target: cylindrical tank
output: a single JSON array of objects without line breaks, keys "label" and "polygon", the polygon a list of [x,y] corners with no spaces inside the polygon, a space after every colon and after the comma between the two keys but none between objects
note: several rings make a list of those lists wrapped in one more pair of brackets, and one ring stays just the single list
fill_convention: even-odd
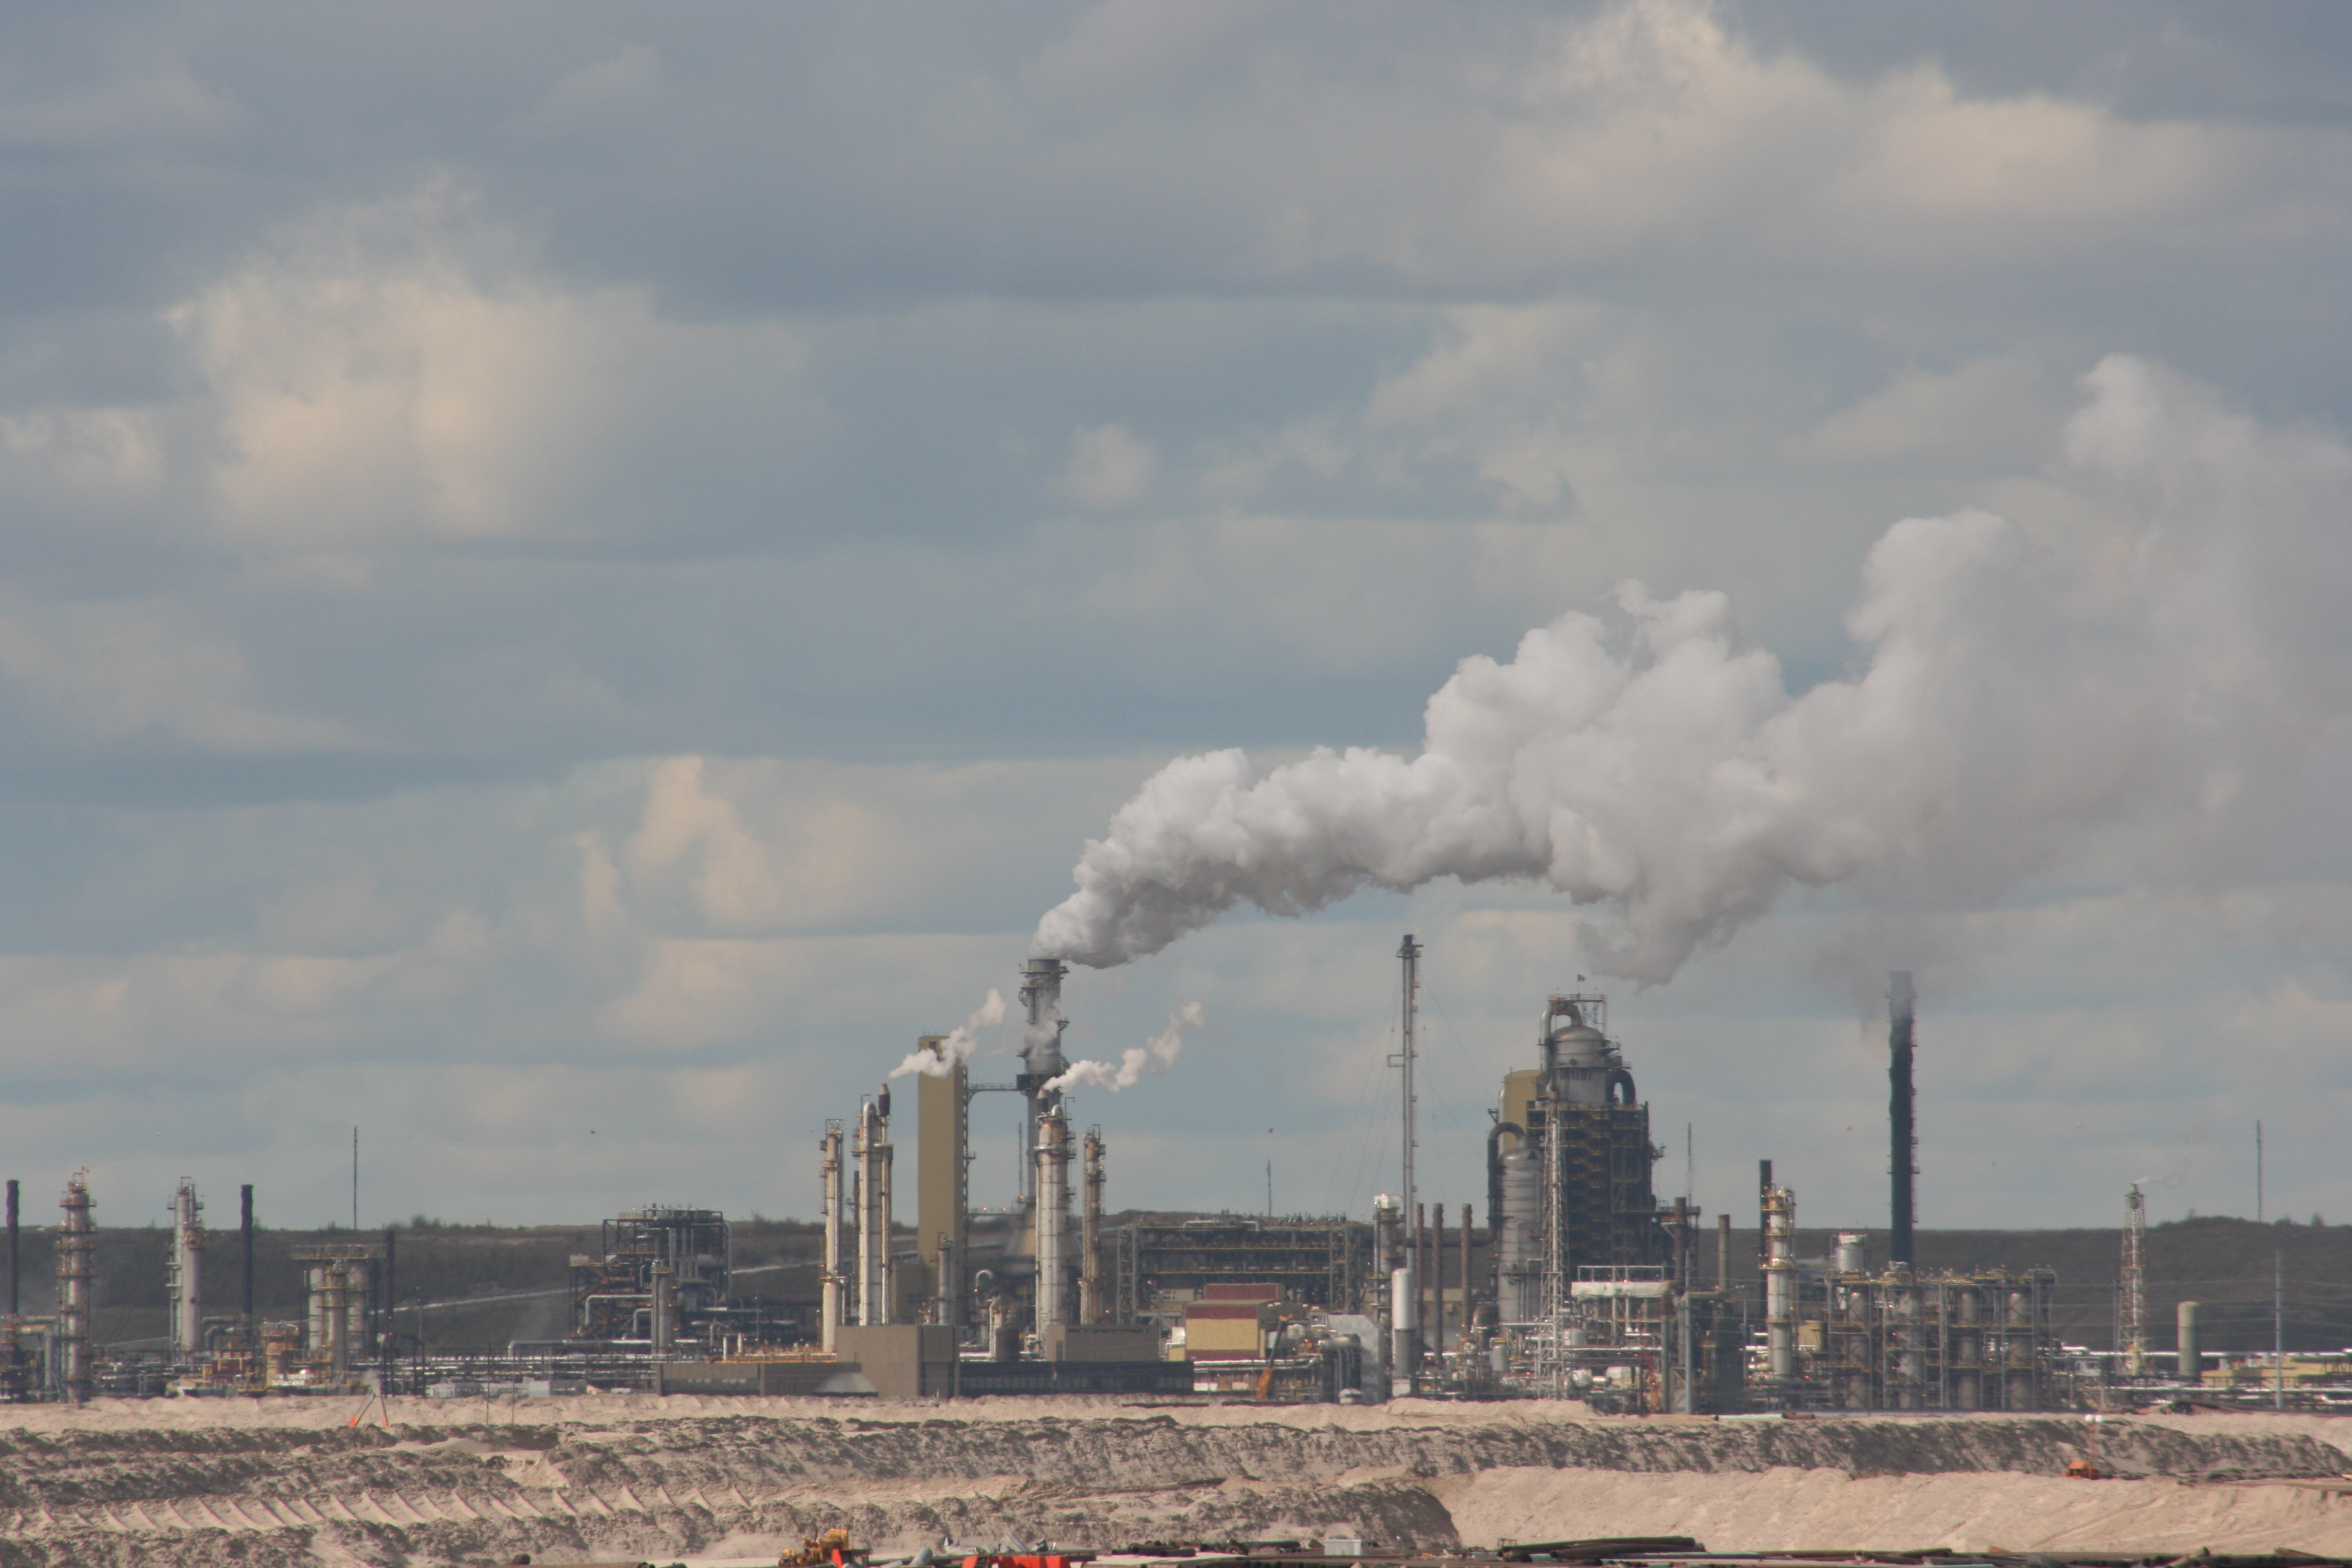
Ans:
[{"label": "cylindrical tank", "polygon": [[353,1259],[346,1263],[344,1269],[343,1300],[344,1324],[342,1342],[347,1360],[356,1360],[371,1352],[368,1331],[372,1292],[372,1269],[366,1260]]},{"label": "cylindrical tank", "polygon": [[1552,1100],[1579,1107],[1601,1107],[1609,1103],[1609,1081],[1612,1069],[1622,1070],[1622,1065],[1605,1037],[1591,1026],[1579,1020],[1552,1032],[1545,1041],[1545,1053],[1550,1070]]},{"label": "cylindrical tank", "polygon": [[1898,1276],[1890,1304],[1890,1346],[1893,1352],[1893,1409],[1914,1410],[1923,1407],[1925,1376],[1921,1291],[1905,1274]]},{"label": "cylindrical tank", "polygon": [[1864,1247],[1865,1234],[1858,1232],[1842,1231],[1837,1234],[1834,1264],[1834,1272],[1844,1275],[1858,1275],[1864,1272],[1866,1265]]},{"label": "cylindrical tank", "polygon": [[1402,1264],[1403,1252],[1402,1199],[1392,1194],[1379,1194],[1373,1199],[1374,1238],[1378,1267],[1384,1272],[1391,1272]]},{"label": "cylindrical tank", "polygon": [[2199,1383],[2202,1374],[2199,1315],[2200,1302],[2185,1300],[2179,1304],[2177,1311],[2177,1366],[2179,1378],[2185,1383]]},{"label": "cylindrical tank", "polygon": [[1391,1278],[1391,1393],[1411,1393],[1412,1380],[1415,1370],[1417,1340],[1416,1284],[1413,1270],[1408,1266],[1393,1269]]},{"label": "cylindrical tank", "polygon": [[1524,1144],[1501,1155],[1503,1211],[1498,1219],[1499,1308],[1506,1321],[1531,1322],[1544,1311],[1541,1298],[1543,1247],[1541,1173],[1536,1150]]}]

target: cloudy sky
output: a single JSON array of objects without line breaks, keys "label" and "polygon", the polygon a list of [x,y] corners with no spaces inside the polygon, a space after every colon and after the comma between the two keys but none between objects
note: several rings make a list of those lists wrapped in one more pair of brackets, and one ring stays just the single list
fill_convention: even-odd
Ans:
[{"label": "cloudy sky", "polygon": [[[362,1219],[585,1220],[642,1200],[809,1215],[817,1130],[1013,976],[1089,840],[1171,759],[1238,746],[1247,779],[1330,745],[1418,754],[1449,679],[1516,679],[1536,627],[1636,674],[1699,663],[1746,681],[1738,726],[1673,700],[1547,730],[1546,804],[1613,777],[1635,849],[1470,881],[1427,864],[1298,920],[1242,908],[1066,991],[1076,1052],[1115,1059],[1190,1001],[1207,1017],[1170,1073],[1077,1105],[1110,1139],[1113,1205],[1264,1206],[1360,1215],[1394,1178],[1395,946],[1409,929],[1426,944],[1423,1192],[1483,1207],[1486,1111],[1551,989],[1593,977],[1668,1146],[1660,1190],[1743,1210],[1769,1156],[1811,1224],[1884,1225],[1884,970],[1920,972],[1923,1224],[2109,1224],[2139,1178],[2158,1216],[2253,1211],[2253,1124],[2268,1129],[2270,1212],[2352,1219],[2352,844],[2342,805],[2352,778],[2352,12],[2336,4],[1219,5],[54,7],[17,16],[0,68],[0,1138],[35,1215],[86,1164],[106,1224],[146,1224],[189,1174],[225,1219],[248,1180],[271,1224],[348,1218],[350,1130],[362,1129]],[[1769,752],[1769,831],[1676,803]],[[977,1196],[1011,1192],[1011,1106],[982,1100]],[[1654,908],[1665,883],[1706,894],[1696,922]]]}]

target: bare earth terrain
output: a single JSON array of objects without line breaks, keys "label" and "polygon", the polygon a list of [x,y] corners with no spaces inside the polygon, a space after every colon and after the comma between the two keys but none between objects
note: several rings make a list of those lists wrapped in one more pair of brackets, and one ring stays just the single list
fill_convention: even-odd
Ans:
[{"label": "bare earth terrain", "polygon": [[0,1430],[0,1566],[360,1564],[606,1560],[772,1561],[780,1546],[836,1523],[885,1550],[950,1541],[987,1548],[1043,1542],[1109,1549],[1143,1540],[1310,1537],[1351,1525],[1384,1545],[1426,1549],[1579,1536],[1689,1533],[1718,1551],[1829,1548],[2277,1550],[2352,1554],[2352,1425],[2315,1416],[2208,1415],[2106,1422],[2100,1458],[2124,1479],[2061,1479],[2085,1425],[2070,1416],[1729,1421],[1590,1417],[1579,1405],[1446,1405],[1405,1401],[1382,1408],[1144,1405],[1113,1401],[968,1401],[935,1406],[638,1395],[514,1402],[394,1401],[392,1421],[350,1426],[355,1400],[158,1401],[18,1409]]}]

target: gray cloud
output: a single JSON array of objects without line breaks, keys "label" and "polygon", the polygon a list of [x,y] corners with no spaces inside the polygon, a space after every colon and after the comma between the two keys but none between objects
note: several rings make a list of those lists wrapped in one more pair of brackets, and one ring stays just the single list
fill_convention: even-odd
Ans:
[{"label": "gray cloud", "polygon": [[[587,1139],[631,1128],[628,1165],[694,1187],[725,1148],[770,1171],[773,1146],[1003,985],[1084,836],[1171,756],[1235,744],[1286,761],[1318,741],[1409,748],[1446,673],[1639,577],[1661,595],[1722,587],[1799,694],[1849,672],[1843,613],[1868,546],[1898,520],[1984,509],[2051,531],[2109,511],[2275,541],[2209,591],[2267,606],[2315,773],[2244,767],[2238,804],[2185,835],[2099,825],[2000,900],[1894,881],[1791,898],[1622,1016],[1653,1094],[1686,1105],[1725,1151],[1799,1141],[1803,1094],[1864,1065],[1849,984],[1908,944],[1954,954],[1941,1015],[1975,1053],[1945,1089],[2042,1132],[2064,1128],[2087,1191],[2147,1141],[2018,1042],[2087,1038],[2166,1115],[2252,1119],[2263,1087],[2204,1076],[2210,1040],[2252,1041],[2279,1096],[2327,1104],[2320,1052],[2345,989],[2335,812],[2344,708],[2330,484],[2343,448],[2352,122],[2339,8],[2127,5],[1955,10],[1647,2],[1535,9],[1151,5],[811,8],[152,6],[26,17],[0,77],[0,946],[1,1129],[26,1161],[161,1188],[179,1173],[308,1192],[354,1115],[383,1120],[384,1210],[572,1216],[646,1196],[805,1208],[801,1186],[623,1192]],[[1324,1168],[1375,1177],[1378,1043],[1395,920],[1421,920],[1454,991],[1465,1125],[1563,963],[1564,912],[1517,891],[1436,888],[1289,926],[1217,929],[1072,994],[1085,1055],[1117,1062],[1194,998],[1217,1025],[1107,1120],[1139,1157],[1164,1121],[1255,1164],[1223,1085],[1242,1072]],[[2075,379],[2116,352],[2137,355],[2202,415],[2065,444]],[[1859,1190],[1876,1154],[1862,1133],[1805,1180]],[[2053,1184],[1979,1171],[1972,1218]],[[2261,458],[2227,494],[2197,479],[2229,441]],[[1723,1079],[1735,1025],[1781,1067]],[[1254,1202],[1208,1181],[1167,1201]],[[2126,437],[2165,459],[2102,468]]]}]

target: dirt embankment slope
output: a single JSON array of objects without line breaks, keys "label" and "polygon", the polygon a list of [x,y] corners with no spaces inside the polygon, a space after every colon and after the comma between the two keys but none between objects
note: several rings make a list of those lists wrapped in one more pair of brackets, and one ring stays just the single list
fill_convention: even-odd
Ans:
[{"label": "dirt embankment slope", "polygon": [[1803,1546],[2231,1545],[2352,1551],[2352,1508],[2339,1479],[2348,1461],[2324,1422],[2244,1418],[2109,1423],[2101,1456],[2130,1479],[2085,1484],[2055,1479],[2081,1448],[2082,1423],[2063,1417],[1723,1423],[1584,1419],[1571,1407],[1393,1407],[1380,1411],[1136,1410],[1104,1405],[866,1407],[638,1399],[567,1401],[498,1411],[411,1407],[418,1422],[346,1426],[348,1412],[313,1405],[36,1411],[0,1436],[0,1566],[376,1564],[497,1561],[527,1551],[538,1561],[772,1557],[781,1542],[838,1523],[876,1544],[1056,1542],[1103,1547],[1141,1540],[1307,1535],[1350,1525],[1385,1542],[1425,1548],[1579,1534],[1693,1533],[1721,1550]]}]

